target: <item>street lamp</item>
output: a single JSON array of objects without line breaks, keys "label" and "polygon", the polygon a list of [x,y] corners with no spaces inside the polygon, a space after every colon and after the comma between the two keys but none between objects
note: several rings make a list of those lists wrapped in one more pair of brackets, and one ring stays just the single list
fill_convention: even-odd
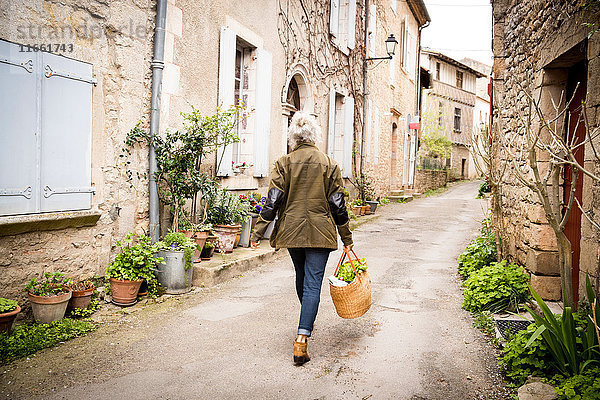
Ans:
[{"label": "street lamp", "polygon": [[394,36],[394,34],[390,34],[390,35],[385,41],[386,51],[388,55],[387,57],[380,57],[366,58],[365,61],[380,60],[392,59],[392,58],[395,53],[395,48],[398,43],[398,42]]}]

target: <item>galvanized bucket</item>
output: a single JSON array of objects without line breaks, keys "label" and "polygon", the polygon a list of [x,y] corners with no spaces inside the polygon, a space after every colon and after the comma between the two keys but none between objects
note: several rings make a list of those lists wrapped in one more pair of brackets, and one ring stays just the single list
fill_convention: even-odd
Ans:
[{"label": "galvanized bucket", "polygon": [[185,254],[183,251],[165,250],[158,251],[158,256],[164,259],[163,263],[157,264],[157,278],[160,284],[164,287],[167,294],[181,294],[189,292],[192,286],[192,281],[193,267],[189,268],[186,272],[185,267]]}]

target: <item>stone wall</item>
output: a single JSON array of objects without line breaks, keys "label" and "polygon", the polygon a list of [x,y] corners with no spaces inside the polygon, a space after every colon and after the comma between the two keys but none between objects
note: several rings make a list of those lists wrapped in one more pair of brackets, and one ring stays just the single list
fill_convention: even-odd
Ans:
[{"label": "stone wall", "polygon": [[445,170],[433,170],[419,169],[416,171],[414,191],[418,193],[423,193],[429,190],[433,190],[446,185],[448,181],[448,172]]},{"label": "stone wall", "polygon": [[[30,224],[12,224],[21,234],[12,234],[6,229],[0,238],[0,296],[17,299],[21,305],[26,304],[22,290],[28,280],[46,271],[61,271],[72,277],[89,277],[103,274],[114,252],[114,243],[129,231],[142,233],[148,230],[148,203],[146,182],[137,182],[132,189],[124,178],[124,167],[119,156],[125,135],[141,119],[145,125],[149,115],[150,87],[150,67],[155,9],[154,1],[144,0],[125,2],[109,0],[101,2],[68,0],[60,2],[39,0],[10,0],[4,2],[0,14],[0,39],[19,44],[61,43],[73,46],[73,51],[63,55],[92,64],[97,85],[92,88],[92,184],[97,189],[92,198],[92,213],[97,215],[91,226],[64,228],[58,230],[40,231],[35,215],[26,217]],[[67,225],[82,226],[76,222],[81,213],[54,213],[49,216],[60,221],[48,224],[42,229],[54,229]],[[147,149],[136,149],[131,158],[135,170],[147,171]],[[0,233],[6,225],[14,217],[0,217]]]},{"label": "stone wall", "polygon": [[[600,37],[598,33],[587,39],[589,28],[584,27],[584,22],[590,22],[598,17],[580,7],[580,1],[541,1],[520,2],[505,0],[493,0],[494,29],[493,48],[495,58],[493,70],[493,88],[494,92],[493,129],[498,130],[503,137],[510,141],[524,127],[523,118],[527,116],[528,101],[521,88],[532,94],[541,95],[545,112],[552,116],[551,97],[559,104],[561,94],[565,89],[565,79],[558,76],[580,59],[587,59],[587,113],[593,127],[600,125],[600,94],[598,77],[600,72]],[[548,222],[538,197],[515,177],[513,166],[504,153],[495,155],[500,158],[500,169],[508,160],[508,168],[502,183],[502,214],[494,216],[496,222],[502,219],[505,229],[503,236],[504,252],[507,257],[525,265],[532,274],[532,285],[548,299],[557,299],[561,298],[556,238]],[[585,281],[585,273],[598,278],[599,243],[598,232],[586,219],[584,214],[582,221],[580,292]],[[583,210],[597,222],[600,205],[597,184],[586,176],[583,180]],[[586,166],[597,170],[598,160],[594,160],[589,143],[585,150]],[[538,156],[543,173],[549,155],[539,151]],[[573,57],[574,53],[580,54],[581,58]]]}]

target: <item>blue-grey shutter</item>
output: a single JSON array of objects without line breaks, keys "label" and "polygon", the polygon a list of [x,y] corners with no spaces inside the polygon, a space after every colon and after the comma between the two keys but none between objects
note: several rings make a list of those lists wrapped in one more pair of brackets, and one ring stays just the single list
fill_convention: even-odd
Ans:
[{"label": "blue-grey shutter", "polygon": [[335,142],[335,136],[336,102],[336,92],[332,87],[329,94],[329,107],[328,130],[328,135],[327,154],[334,160],[335,150],[334,146]]},{"label": "blue-grey shutter", "polygon": [[28,213],[33,213],[38,210],[39,186],[36,173],[37,147],[39,133],[37,105],[37,87],[36,70],[38,69],[36,53],[19,52],[19,46],[5,41],[0,41],[0,202],[0,215],[8,215]]},{"label": "blue-grey shutter", "polygon": [[256,48],[257,61],[256,72],[256,88],[255,92],[256,100],[255,128],[254,137],[254,164],[253,169],[255,177],[264,177],[268,176],[269,162],[269,146],[270,132],[271,102],[272,54],[261,48]]},{"label": "blue-grey shutter", "polygon": [[41,83],[41,154],[40,165],[41,187],[41,212],[88,209],[91,207],[91,158],[92,74],[92,65],[49,53],[41,53],[43,72]]},{"label": "blue-grey shutter", "polygon": [[344,103],[344,136],[343,141],[344,145],[343,152],[343,157],[342,176],[346,178],[352,176],[352,163],[353,153],[354,131],[354,98],[347,96]]},{"label": "blue-grey shutter", "polygon": [[[218,98],[218,104],[224,111],[234,104],[235,64],[236,42],[236,35],[231,29],[221,26],[220,41],[219,75]],[[227,176],[232,175],[233,145],[217,148],[217,165],[219,165],[217,176]]]}]

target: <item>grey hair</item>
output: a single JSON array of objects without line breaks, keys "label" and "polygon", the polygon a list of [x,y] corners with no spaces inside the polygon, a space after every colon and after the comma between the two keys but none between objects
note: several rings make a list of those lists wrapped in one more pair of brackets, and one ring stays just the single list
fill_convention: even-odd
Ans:
[{"label": "grey hair", "polygon": [[302,112],[296,112],[293,117],[290,125],[288,129],[288,143],[293,150],[298,145],[307,142],[315,144],[320,136],[320,128],[317,123],[315,118],[310,114]]}]

